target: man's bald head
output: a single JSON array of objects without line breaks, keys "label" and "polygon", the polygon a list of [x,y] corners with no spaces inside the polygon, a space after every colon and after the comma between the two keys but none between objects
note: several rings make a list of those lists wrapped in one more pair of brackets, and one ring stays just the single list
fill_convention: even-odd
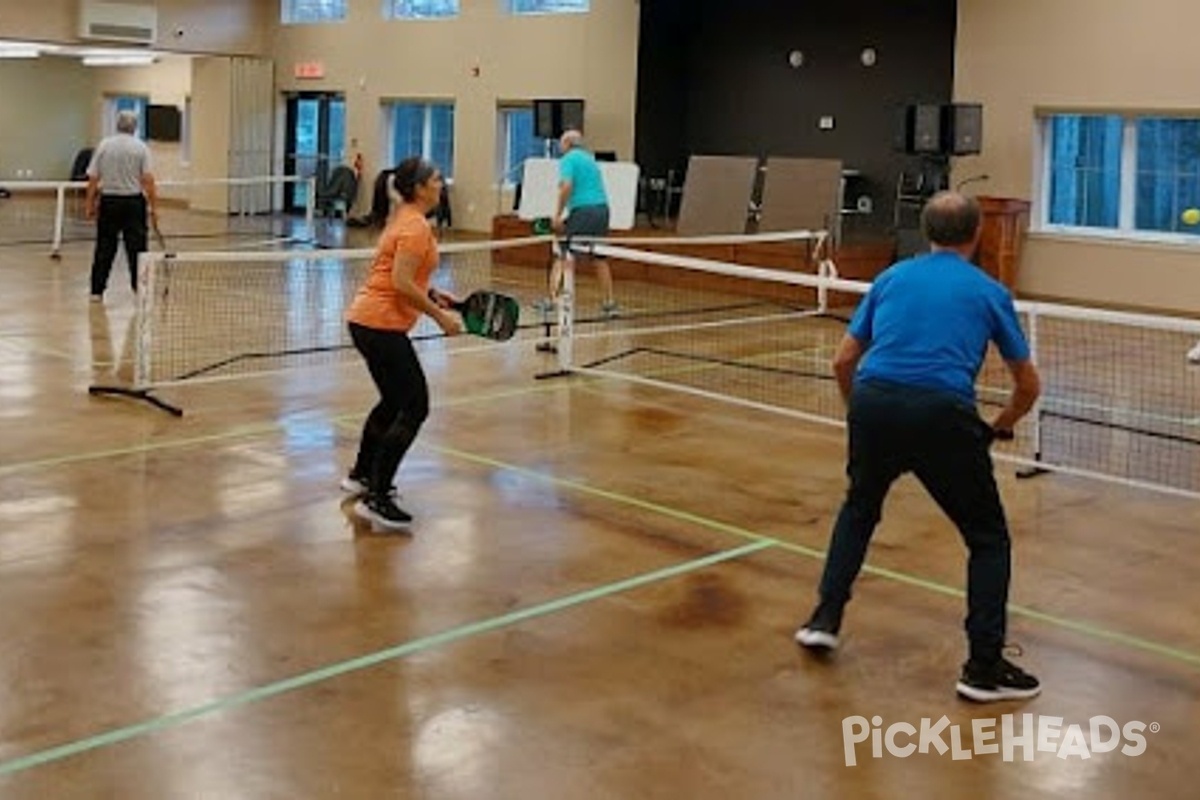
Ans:
[{"label": "man's bald head", "polygon": [[951,191],[944,191],[936,194],[928,200],[921,214],[922,229],[927,239],[932,245],[948,248],[958,248],[971,245],[975,242],[979,229],[981,216],[978,202],[973,198]]}]

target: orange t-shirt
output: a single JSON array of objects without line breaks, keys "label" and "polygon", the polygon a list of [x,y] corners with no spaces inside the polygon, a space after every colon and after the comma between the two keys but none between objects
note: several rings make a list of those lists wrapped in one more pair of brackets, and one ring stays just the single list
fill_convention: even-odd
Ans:
[{"label": "orange t-shirt", "polygon": [[375,257],[367,279],[354,298],[347,313],[347,320],[369,328],[409,332],[423,313],[394,288],[392,276],[394,262],[397,252],[406,252],[420,259],[413,279],[423,293],[428,292],[431,276],[439,261],[436,239],[426,218],[413,208],[404,205],[395,215],[381,235]]}]

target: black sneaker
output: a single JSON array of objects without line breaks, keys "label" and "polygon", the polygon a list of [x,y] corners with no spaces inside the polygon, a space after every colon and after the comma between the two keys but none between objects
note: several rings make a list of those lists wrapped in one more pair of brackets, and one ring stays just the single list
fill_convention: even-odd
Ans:
[{"label": "black sneaker", "polygon": [[836,649],[838,645],[838,634],[840,630],[842,612],[840,608],[825,602],[820,602],[809,621],[796,632],[795,639],[798,644],[814,651],[827,652]]},{"label": "black sneaker", "polygon": [[375,532],[405,530],[412,521],[412,516],[398,506],[391,496],[381,498],[367,495],[363,497],[355,503],[354,511],[357,516],[372,523],[372,527]]},{"label": "black sneaker", "polygon": [[957,693],[965,698],[978,702],[991,702],[1007,700],[1032,698],[1040,694],[1041,689],[1039,681],[1034,677],[1002,657],[997,662],[985,663],[968,661],[964,665],[961,677],[957,685]]}]

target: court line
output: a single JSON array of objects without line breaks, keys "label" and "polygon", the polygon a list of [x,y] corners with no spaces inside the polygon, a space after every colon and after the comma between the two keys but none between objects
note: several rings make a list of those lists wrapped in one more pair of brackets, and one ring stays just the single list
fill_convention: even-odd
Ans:
[{"label": "court line", "polygon": [[7,775],[181,725],[200,717],[232,709],[416,653],[533,619],[741,557],[772,547],[772,543],[763,540],[599,586],[495,617],[454,627],[444,631],[333,664],[192,707],[29,754],[0,764],[0,775]]},{"label": "court line", "polygon": [[[475,454],[446,447],[429,445],[428,448],[469,462],[506,470],[596,497],[725,533],[756,543],[768,543],[780,549],[815,559],[824,560],[825,551],[750,531],[737,526],[652,502],[591,486],[585,483],[562,478]],[[1098,639],[1151,653],[1200,668],[1200,653],[1112,630],[1084,621],[1056,615],[1019,605],[1008,604],[1009,613]],[[898,570],[865,564],[861,567],[864,573],[950,597],[965,598],[966,590]]]},{"label": "court line", "polygon": [[[766,541],[782,549],[816,559],[825,559],[824,551],[750,531],[698,515],[527,469],[519,466],[445,447],[421,445],[429,449],[496,468],[509,470],[595,496],[726,533],[755,542]],[[48,458],[0,466],[0,478],[23,471],[95,460],[141,454],[238,438],[257,436],[284,430],[284,425],[274,423],[231,430],[215,434]],[[1200,667],[1200,654],[1059,616],[1016,605],[1009,605],[1010,612],[1098,639],[1157,654]],[[902,572],[864,564],[862,572],[948,596],[963,598],[964,590]],[[444,406],[460,406],[535,393],[555,391],[570,386],[578,386],[578,382],[556,381],[522,389],[506,390],[492,394],[458,398],[442,402]],[[352,421],[362,420],[362,413],[350,413],[330,417],[334,424],[350,427]],[[598,378],[588,383],[600,383]]]},{"label": "court line", "polygon": [[[145,443],[95,451],[86,451],[0,465],[0,477],[43,468],[49,468],[104,459],[138,455],[223,441],[264,435],[285,430],[286,426],[280,423],[262,423],[232,429],[207,435]],[[565,382],[547,382],[521,389],[515,389],[448,399],[440,403],[441,407],[465,406],[524,395],[562,390],[571,385]],[[361,412],[349,412],[327,418],[335,425],[348,425],[352,422],[359,423],[366,416]],[[311,412],[316,417],[319,412]]]}]

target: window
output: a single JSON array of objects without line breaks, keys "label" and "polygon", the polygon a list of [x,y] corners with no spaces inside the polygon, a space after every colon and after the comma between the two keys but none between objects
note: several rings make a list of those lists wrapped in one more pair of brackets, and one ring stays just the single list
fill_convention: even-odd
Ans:
[{"label": "window", "polygon": [[1041,217],[1049,228],[1070,228],[1082,232],[1126,235],[1137,238],[1156,238],[1163,234],[1200,236],[1200,225],[1187,223],[1182,212],[1200,207],[1200,118],[1110,114],[1055,114],[1042,119],[1044,181]]},{"label": "window", "polygon": [[447,180],[453,180],[454,106],[448,103],[427,103],[399,102],[391,104],[391,164],[397,164],[404,159],[416,155],[422,156],[434,162]]},{"label": "window", "polygon": [[459,0],[390,0],[388,5],[390,10],[390,17],[394,19],[430,19],[447,18],[457,16],[459,12]]},{"label": "window", "polygon": [[522,179],[523,162],[528,158],[545,156],[545,142],[534,135],[534,111],[529,107],[500,107],[498,114],[498,137],[497,158],[498,169],[497,182],[502,185],[519,183]]},{"label": "window", "polygon": [[568,13],[585,13],[589,11],[589,0],[509,0],[510,12],[514,14],[545,14]]},{"label": "window", "polygon": [[282,0],[282,23],[288,24],[321,23],[343,21],[346,17],[346,0]]}]

